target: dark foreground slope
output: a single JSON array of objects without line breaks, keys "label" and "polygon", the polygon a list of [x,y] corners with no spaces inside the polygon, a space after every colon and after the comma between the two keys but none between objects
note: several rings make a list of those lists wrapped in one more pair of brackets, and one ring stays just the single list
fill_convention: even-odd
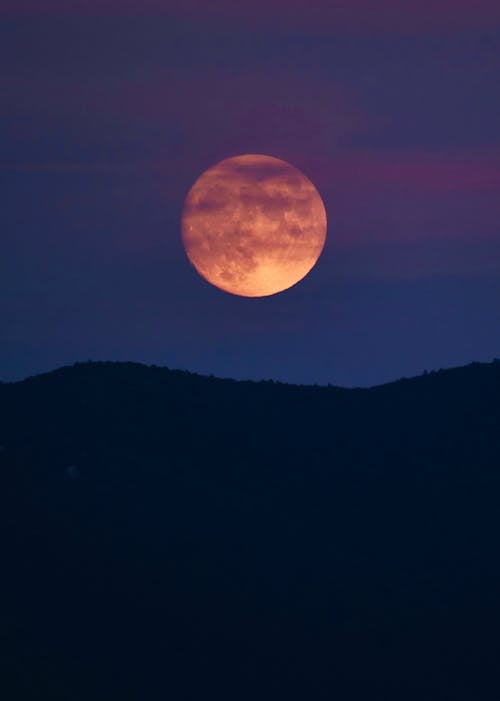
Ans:
[{"label": "dark foreground slope", "polygon": [[0,698],[10,701],[165,700],[268,700],[499,701],[498,672],[500,640],[500,362],[446,371],[369,390],[348,390],[222,381],[133,364],[89,363],[0,387],[1,570],[0,575]]}]

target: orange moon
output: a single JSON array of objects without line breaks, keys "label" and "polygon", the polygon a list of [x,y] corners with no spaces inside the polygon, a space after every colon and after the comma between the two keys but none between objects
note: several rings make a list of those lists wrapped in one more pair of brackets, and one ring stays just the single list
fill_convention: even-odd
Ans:
[{"label": "orange moon", "polygon": [[196,181],[187,195],[182,215],[182,239],[189,260],[203,278],[220,289],[232,294],[248,297],[262,297],[272,295],[290,288],[306,276],[316,263],[325,244],[327,224],[326,212],[321,197],[311,181],[297,169],[285,161],[265,155],[247,154],[226,159],[205,171]]}]

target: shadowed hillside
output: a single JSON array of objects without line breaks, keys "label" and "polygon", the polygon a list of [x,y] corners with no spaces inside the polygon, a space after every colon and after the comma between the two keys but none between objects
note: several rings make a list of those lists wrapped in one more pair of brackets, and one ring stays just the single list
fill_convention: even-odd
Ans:
[{"label": "shadowed hillside", "polygon": [[129,363],[83,363],[13,384],[0,384],[0,469],[2,509],[1,652],[0,698],[8,700],[193,700],[318,699],[406,701],[493,701],[500,698],[498,678],[500,485],[500,366],[500,361],[429,374],[364,391],[222,380]]}]

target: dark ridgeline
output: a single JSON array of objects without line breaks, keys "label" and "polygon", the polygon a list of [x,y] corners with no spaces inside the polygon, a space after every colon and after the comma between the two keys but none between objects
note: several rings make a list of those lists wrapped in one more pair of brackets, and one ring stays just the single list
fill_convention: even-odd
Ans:
[{"label": "dark ridgeline", "polygon": [[2,532],[0,697],[6,701],[171,700],[272,700],[490,701],[499,700],[500,572],[500,362],[432,373],[365,391],[219,380],[135,364],[85,363],[0,387],[0,460]]}]

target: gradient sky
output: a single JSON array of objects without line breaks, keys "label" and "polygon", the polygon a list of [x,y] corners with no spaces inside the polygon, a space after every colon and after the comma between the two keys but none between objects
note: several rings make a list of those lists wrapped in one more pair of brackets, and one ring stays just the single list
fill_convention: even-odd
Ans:
[{"label": "gradient sky", "polygon": [[[83,359],[136,360],[222,376],[326,384],[369,385],[430,370],[500,356],[500,8],[499,0],[378,0],[255,0],[250,3],[228,0],[3,0],[0,14],[0,171],[2,202],[0,277],[0,380],[11,380]],[[330,223],[325,251],[311,274],[291,290],[270,298],[248,299],[229,296],[202,280],[188,262],[181,244],[179,219],[185,193],[203,170],[224,158],[243,153],[265,153],[289,161],[309,176],[323,196]]]}]

